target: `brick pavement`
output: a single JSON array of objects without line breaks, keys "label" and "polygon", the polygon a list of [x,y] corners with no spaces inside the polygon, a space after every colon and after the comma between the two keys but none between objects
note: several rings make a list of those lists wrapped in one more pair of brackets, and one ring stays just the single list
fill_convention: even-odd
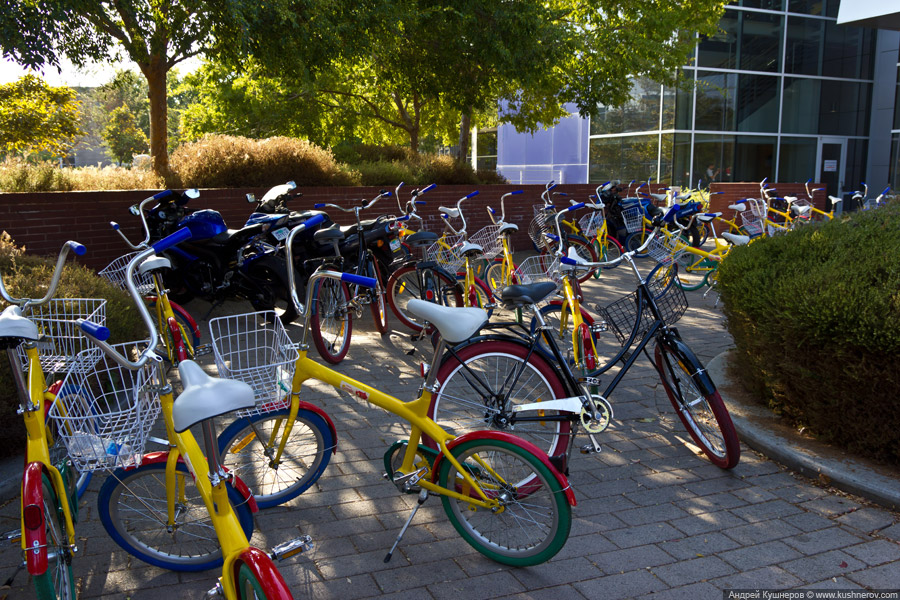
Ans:
[{"label": "brick pavement", "polygon": [[[264,548],[299,534],[311,534],[317,547],[280,568],[297,598],[398,598],[472,600],[483,598],[721,598],[723,588],[897,588],[900,582],[900,516],[821,487],[742,447],[741,463],[729,473],[716,468],[685,444],[688,439],[647,360],[638,361],[611,399],[617,415],[612,428],[601,436],[605,448],[599,455],[574,457],[570,477],[577,499],[569,542],[550,563],[523,570],[492,563],[463,542],[449,523],[437,498],[431,498],[419,512],[390,564],[382,560],[416,499],[401,495],[381,477],[383,451],[405,432],[387,413],[321,385],[308,387],[303,398],[321,404],[337,424],[339,451],[318,483],[290,504],[257,514],[253,543]],[[94,505],[100,477],[96,477],[83,501],[77,535],[81,550],[73,564],[80,598],[199,598],[212,584],[216,573],[178,574],[147,566],[120,550],[103,531]],[[423,346],[414,346],[393,319],[391,333],[381,340],[373,331],[367,314],[354,329],[353,347],[341,368],[402,398],[412,398],[419,381],[417,374]],[[732,344],[712,299],[691,293],[691,306],[679,329],[702,360],[708,361]],[[602,303],[618,298],[629,286],[628,272],[621,267],[601,281],[587,284],[585,295]],[[21,560],[17,546],[0,549],[0,575],[4,580]],[[18,527],[18,500],[0,506],[0,531]],[[7,597],[33,599],[28,575],[20,573]],[[205,308],[200,303],[189,308],[199,316]]]}]

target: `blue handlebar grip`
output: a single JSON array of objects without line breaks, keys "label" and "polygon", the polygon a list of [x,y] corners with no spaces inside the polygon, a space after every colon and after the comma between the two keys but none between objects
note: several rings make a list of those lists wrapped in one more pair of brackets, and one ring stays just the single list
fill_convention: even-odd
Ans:
[{"label": "blue handlebar grip", "polygon": [[495,215],[496,213],[496,211],[492,208],[489,205],[487,208],[492,215]]},{"label": "blue handlebar grip", "polygon": [[511,195],[516,195],[524,193],[524,190],[517,190],[512,192],[508,193]]},{"label": "blue handlebar grip", "polygon": [[111,227],[115,230],[118,231],[120,228],[119,224],[116,222],[110,222]]},{"label": "blue handlebar grip", "polygon": [[396,220],[399,222],[406,221],[410,219],[411,217],[408,215],[404,215],[402,216],[397,218]]},{"label": "blue handlebar grip", "polygon": [[545,234],[547,238],[551,239],[553,241],[559,241],[559,237],[554,234],[550,234],[548,233],[546,234]]},{"label": "blue handlebar grip", "polygon": [[575,265],[579,263],[576,260],[572,259],[567,256],[560,256],[559,259],[561,263],[569,265]]},{"label": "blue handlebar grip", "polygon": [[172,190],[167,189],[154,195],[152,199],[159,200],[163,199],[173,194]]},{"label": "blue handlebar grip", "polygon": [[86,333],[101,341],[106,341],[110,336],[110,331],[107,327],[99,325],[89,321],[79,319],[78,323],[81,329]]},{"label": "blue handlebar grip", "polygon": [[425,193],[435,188],[436,186],[436,184],[432,183],[420,191],[420,194]]},{"label": "blue handlebar grip", "polygon": [[585,207],[585,203],[581,202],[571,206],[566,209],[568,211],[574,211],[582,208]]},{"label": "blue handlebar grip", "polygon": [[890,190],[890,186],[887,186],[881,193],[881,195],[883,195],[887,193]]},{"label": "blue handlebar grip", "polygon": [[476,190],[465,196],[466,199],[473,197],[479,194],[479,192],[480,191]]},{"label": "blue handlebar grip", "polygon": [[866,183],[863,181],[861,181],[861,185],[866,186]]},{"label": "blue handlebar grip", "polygon": [[375,288],[378,283],[377,279],[369,277],[348,273],[341,273],[341,280],[350,284],[359,285],[369,288]]},{"label": "blue handlebar grip", "polygon": [[323,203],[315,203],[314,206],[314,208],[325,208],[327,204]]},{"label": "blue handlebar grip", "polygon": [[80,256],[86,254],[86,247],[78,242],[72,241],[67,241],[66,243],[72,252]]},{"label": "blue handlebar grip", "polygon": [[325,216],[320,214],[312,217],[296,227],[295,228],[301,231],[308,228],[315,226],[321,223],[325,220]]},{"label": "blue handlebar grip", "polygon": [[424,205],[428,203],[425,201],[420,200],[416,200],[415,203],[417,205]]},{"label": "blue handlebar grip", "polygon": [[192,237],[192,232],[187,228],[183,228],[151,245],[155,252],[159,253],[175,245],[188,240]]}]

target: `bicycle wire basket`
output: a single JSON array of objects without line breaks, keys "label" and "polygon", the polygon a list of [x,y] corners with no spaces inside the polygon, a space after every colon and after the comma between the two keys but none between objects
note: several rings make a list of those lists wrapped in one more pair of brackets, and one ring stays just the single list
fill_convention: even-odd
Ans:
[{"label": "bicycle wire basket", "polygon": [[621,212],[625,227],[628,233],[634,233],[641,230],[643,227],[643,211],[640,202],[635,203],[627,206],[623,206]]},{"label": "bicycle wire basket", "polygon": [[461,235],[448,235],[444,236],[427,248],[425,252],[426,259],[434,261],[443,267],[449,272],[453,274],[457,273],[464,262],[465,258],[459,251],[464,241]]},{"label": "bicycle wire basket", "polygon": [[481,246],[483,250],[483,254],[484,258],[489,260],[499,255],[502,251],[502,246],[500,242],[498,234],[500,225],[488,225],[472,235],[468,236],[468,242]]},{"label": "bicycle wire basket", "polygon": [[749,237],[756,237],[762,234],[764,221],[764,218],[759,216],[754,212],[748,209],[741,212],[742,227]]},{"label": "bicycle wire basket", "polygon": [[555,216],[555,211],[547,207],[543,204],[534,204],[534,216],[529,225],[528,234],[535,248],[543,248],[544,244],[544,233],[552,233],[554,228],[552,221]]},{"label": "bicycle wire basket", "polygon": [[539,255],[526,258],[518,265],[515,271],[515,275],[516,279],[519,284],[528,284],[542,282],[552,281],[559,287],[561,283],[560,262],[558,258],[548,255]]},{"label": "bicycle wire basket", "polygon": [[650,241],[646,253],[658,263],[666,265],[670,264],[675,261],[685,252],[687,245],[678,235],[670,232],[660,232]]},{"label": "bicycle wire basket", "polygon": [[[597,311],[616,336],[621,344],[625,345],[631,334],[638,314],[637,309],[637,290],[606,306],[594,305]],[[647,285],[654,296],[662,317],[666,324],[671,325],[677,322],[685,313],[688,307],[687,299],[683,290],[671,281],[667,290],[662,282],[652,281]],[[645,299],[642,299],[642,312],[641,327],[638,333],[638,337],[643,336],[655,321]]]},{"label": "bicycle wire basket", "polygon": [[[126,369],[104,354],[97,357],[92,351],[83,351],[76,356],[76,368],[70,369],[63,381],[49,412],[56,433],[65,445],[69,456],[80,471],[91,471],[139,465],[150,433],[161,410],[158,387],[154,378],[155,360],[150,360],[139,370]],[[115,349],[125,355],[137,355],[139,346],[146,347],[147,341],[114,345]]]},{"label": "bicycle wire basket", "polygon": [[[138,253],[135,252],[121,256],[113,261],[97,274],[106,279],[120,289],[125,290],[127,289],[125,284],[126,278],[127,267],[130,262]],[[145,295],[151,294],[154,290],[154,283],[151,275],[146,273],[142,274],[135,270],[134,277],[134,282],[140,294]]]},{"label": "bicycle wire basket", "polygon": [[[31,307],[31,312],[24,315],[37,325],[41,337],[37,344],[41,367],[45,374],[63,373],[74,367],[76,355],[84,351],[98,359],[102,353],[84,334],[78,324],[76,319],[84,319],[102,326],[106,326],[106,300],[94,298],[52,298],[46,304]],[[23,368],[27,367],[27,357],[21,344],[17,350]],[[87,362],[84,358],[76,364],[80,368],[86,368]]]},{"label": "bicycle wire basket", "polygon": [[242,381],[253,387],[256,403],[255,407],[235,412],[239,418],[272,412],[289,406],[295,365],[299,355],[280,320],[272,310],[213,318],[209,323],[211,339],[216,366],[220,377]]},{"label": "bicycle wire basket", "polygon": [[592,210],[591,212],[582,216],[579,220],[579,227],[583,235],[588,238],[595,237],[602,226],[604,218],[603,212],[598,210]]}]

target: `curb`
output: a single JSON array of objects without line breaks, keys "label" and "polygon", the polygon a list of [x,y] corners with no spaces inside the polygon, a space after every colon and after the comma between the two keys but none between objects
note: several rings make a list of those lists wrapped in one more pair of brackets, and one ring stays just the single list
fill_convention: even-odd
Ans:
[{"label": "curb", "polygon": [[727,406],[740,439],[749,446],[776,461],[806,476],[847,492],[860,496],[892,510],[900,510],[900,470],[884,467],[859,458],[849,458],[838,449],[801,434],[795,430],[780,423],[778,418],[764,407],[748,403],[727,373],[729,350],[713,358],[706,367],[713,380],[719,383],[718,391]]}]

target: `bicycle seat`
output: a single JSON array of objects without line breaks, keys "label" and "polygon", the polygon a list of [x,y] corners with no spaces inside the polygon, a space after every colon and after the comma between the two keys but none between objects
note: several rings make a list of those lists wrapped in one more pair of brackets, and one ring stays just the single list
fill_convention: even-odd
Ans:
[{"label": "bicycle seat", "polygon": [[666,201],[667,199],[667,194],[663,193],[664,194],[656,193],[649,193],[649,197],[650,196],[655,199],[661,201]]},{"label": "bicycle seat", "polygon": [[340,227],[336,225],[325,229],[320,229],[315,232],[313,236],[316,242],[328,242],[336,240],[341,240],[345,238],[345,232],[340,229]]},{"label": "bicycle seat", "polygon": [[245,382],[216,378],[209,375],[191,359],[180,362],[178,368],[184,390],[174,401],[173,416],[175,431],[181,433],[196,424],[208,419],[237,410],[251,408],[256,405],[253,389]]},{"label": "bicycle seat", "polygon": [[741,212],[745,211],[747,209],[747,205],[744,203],[736,203],[738,204],[733,204],[728,207],[729,209]]},{"label": "bicycle seat", "polygon": [[518,226],[514,224],[508,223],[503,223],[498,230],[498,234],[503,234],[507,232],[514,232],[518,231]]},{"label": "bicycle seat", "polygon": [[437,328],[441,335],[447,342],[454,343],[465,341],[474,336],[488,321],[488,315],[483,309],[475,307],[447,307],[427,301],[413,298],[407,305],[407,310],[419,318],[429,322]]},{"label": "bicycle seat", "polygon": [[509,307],[514,308],[522,307],[537,304],[556,292],[558,287],[555,282],[540,282],[528,284],[516,284],[503,288],[500,293],[501,301]]},{"label": "bicycle seat", "polygon": [[443,206],[439,206],[439,211],[446,213],[449,217],[454,218],[459,218],[460,214],[459,210],[455,208],[448,208]]},{"label": "bicycle seat", "polygon": [[745,245],[749,243],[751,239],[749,236],[735,234],[728,232],[722,232],[722,237],[731,243],[736,246],[740,246]]},{"label": "bicycle seat", "polygon": [[405,242],[411,246],[418,247],[432,244],[440,237],[436,233],[425,231],[420,231],[406,237]]},{"label": "bicycle seat", "polygon": [[706,213],[698,214],[696,218],[702,222],[711,222],[716,218],[721,216],[722,214],[720,211],[715,213]]},{"label": "bicycle seat", "polygon": [[30,320],[22,316],[22,312],[20,307],[16,305],[11,305],[4,309],[0,315],[0,338],[12,338],[22,340],[30,340],[35,341],[39,339],[39,334],[37,325]]},{"label": "bicycle seat", "polygon": [[466,242],[458,250],[460,255],[466,255],[470,253],[475,254],[483,254],[483,247],[477,244]]},{"label": "bicycle seat", "polygon": [[171,261],[167,258],[163,256],[153,256],[144,261],[138,268],[138,272],[142,275],[160,269],[167,268],[171,268]]}]

